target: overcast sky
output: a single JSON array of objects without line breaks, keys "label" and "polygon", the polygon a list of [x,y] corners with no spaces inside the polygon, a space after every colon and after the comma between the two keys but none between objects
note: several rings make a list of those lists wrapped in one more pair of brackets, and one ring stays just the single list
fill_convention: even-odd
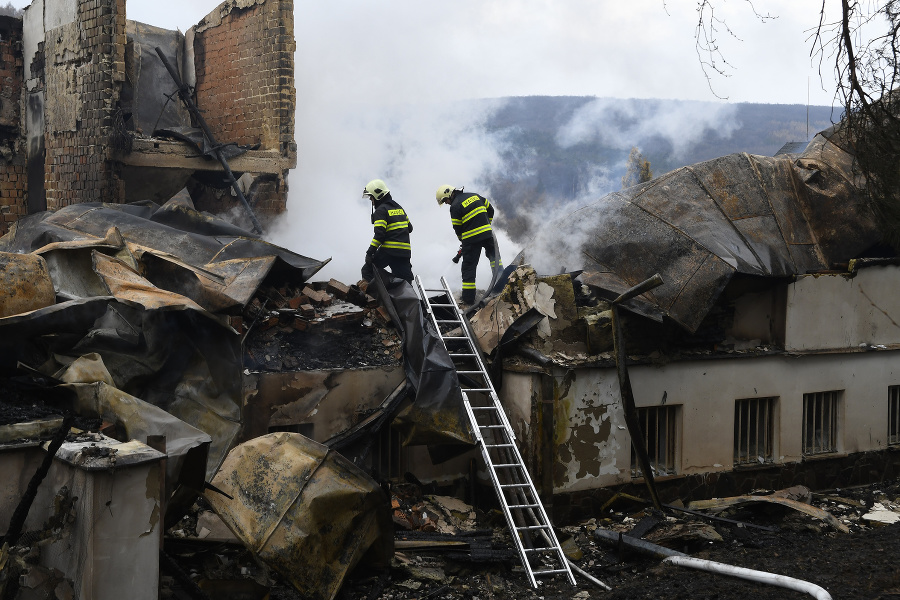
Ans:
[{"label": "overcast sky", "polygon": [[[434,190],[445,182],[479,192],[479,177],[497,162],[501,144],[479,128],[483,114],[461,113],[451,100],[526,95],[576,95],[621,98],[655,98],[705,101],[721,105],[717,95],[731,102],[831,105],[834,91],[829,64],[824,65],[824,90],[817,61],[810,57],[810,32],[817,24],[821,0],[753,0],[756,11],[778,17],[764,23],[755,17],[749,2],[718,0],[717,16],[725,20],[735,36],[721,29],[716,40],[727,62],[727,77],[714,76],[710,87],[698,61],[695,45],[696,2],[685,0],[469,0],[295,1],[298,168],[289,175],[288,215],[272,235],[272,240],[313,258],[334,258],[321,275],[355,283],[371,233],[368,204],[359,197],[367,180],[382,177],[413,221],[413,270],[433,279],[445,274],[458,280],[458,267],[449,262],[457,247],[446,213],[434,203]],[[127,18],[166,28],[186,30],[219,4],[213,0],[128,0]],[[728,112],[712,105],[701,117],[708,128],[711,115]],[[518,250],[501,239],[501,252],[507,260]],[[690,116],[672,116],[686,129],[694,129]],[[603,131],[602,111],[596,111],[595,131]],[[29,4],[23,0],[11,0],[16,7]],[[609,190],[598,184],[597,197]]]}]

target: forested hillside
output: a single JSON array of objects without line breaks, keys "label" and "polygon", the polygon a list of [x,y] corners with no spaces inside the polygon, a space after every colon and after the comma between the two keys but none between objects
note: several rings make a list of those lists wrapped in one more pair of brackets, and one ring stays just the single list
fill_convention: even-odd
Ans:
[{"label": "forested hillside", "polygon": [[502,143],[502,167],[484,175],[483,182],[492,199],[501,209],[498,223],[518,242],[528,238],[533,224],[619,189],[631,149],[635,146],[650,164],[653,175],[658,176],[679,167],[738,152],[773,156],[786,142],[804,142],[839,119],[841,115],[830,107],[797,105],[737,104],[659,100],[629,100],[588,97],[509,97],[486,123],[487,130]]}]

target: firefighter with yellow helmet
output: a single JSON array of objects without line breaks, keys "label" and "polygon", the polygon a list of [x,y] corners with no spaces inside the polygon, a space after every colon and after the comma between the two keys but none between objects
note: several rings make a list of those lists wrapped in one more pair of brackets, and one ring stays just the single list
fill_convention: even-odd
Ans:
[{"label": "firefighter with yellow helmet", "polygon": [[370,281],[374,275],[373,267],[384,268],[389,267],[393,275],[412,283],[410,234],[413,228],[403,208],[393,200],[390,191],[382,180],[376,179],[369,182],[364,188],[363,195],[371,200],[372,204],[371,218],[374,229],[373,237],[366,254],[365,263],[362,269],[362,277]]},{"label": "firefighter with yellow helmet", "polygon": [[471,306],[475,302],[477,266],[483,249],[493,271],[502,266],[491,224],[495,210],[487,198],[475,193],[466,193],[463,188],[446,184],[437,188],[436,197],[438,205],[449,204],[451,223],[461,244],[460,249],[453,261],[457,263],[461,257],[462,290],[461,303]]}]

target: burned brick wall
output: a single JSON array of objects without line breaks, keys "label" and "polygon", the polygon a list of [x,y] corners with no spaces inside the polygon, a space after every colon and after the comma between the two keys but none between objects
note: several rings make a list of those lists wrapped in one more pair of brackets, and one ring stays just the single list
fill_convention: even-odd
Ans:
[{"label": "burned brick wall", "polygon": [[11,223],[26,213],[25,202],[27,187],[25,146],[20,123],[22,115],[21,107],[23,86],[22,23],[21,19],[9,16],[0,16],[0,235],[7,232]]},{"label": "burned brick wall", "polygon": [[110,160],[111,142],[114,135],[120,88],[125,75],[124,54],[126,39],[125,0],[77,0],[71,18],[52,28],[45,21],[44,58],[44,95],[45,143],[44,180],[47,208],[53,210],[76,203],[93,201],[124,202],[124,183],[119,176],[117,164]]},{"label": "burned brick wall", "polygon": [[[292,0],[227,0],[194,27],[193,47],[195,58],[197,103],[204,112],[204,117],[218,141],[251,146],[259,145],[260,150],[277,150],[283,157],[295,157],[294,124],[295,91],[293,58],[295,49]],[[255,210],[262,214],[277,214],[285,210],[287,193],[284,172],[277,176],[267,175],[260,180],[251,201]]]}]

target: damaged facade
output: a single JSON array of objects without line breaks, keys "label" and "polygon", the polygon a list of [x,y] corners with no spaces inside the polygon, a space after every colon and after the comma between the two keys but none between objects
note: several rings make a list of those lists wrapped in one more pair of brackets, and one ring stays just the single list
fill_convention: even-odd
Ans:
[{"label": "damaged facade", "polygon": [[39,0],[30,4],[21,20],[3,16],[0,71],[4,83],[0,108],[0,176],[5,213],[16,217],[85,202],[165,201],[186,186],[199,208],[220,214],[241,206],[215,154],[199,134],[200,126],[177,97],[178,87],[157,54],[157,47],[177,70],[218,144],[223,145],[231,169],[253,210],[265,218],[285,211],[288,170],[296,166],[296,145],[294,141],[293,6],[291,1],[225,2],[184,34],[126,20],[125,0],[60,1]]},{"label": "damaged facade", "polygon": [[[242,207],[231,190],[238,185],[262,218],[285,211],[288,171],[295,166],[292,2],[281,0],[227,0],[184,35],[127,20],[123,0],[34,0],[22,20],[0,16],[0,209],[7,232],[0,241],[0,375],[13,415],[0,426],[0,475],[10,482],[0,497],[0,526],[43,548],[39,559],[16,565],[35,589],[67,589],[80,598],[157,597],[161,539],[202,498],[240,542],[307,597],[331,600],[356,564],[389,565],[394,547],[390,501],[379,483],[413,481],[491,508],[497,500],[462,401],[487,389],[470,384],[473,371],[453,365],[430,303],[404,282],[380,275],[369,287],[311,280],[326,263],[267,243],[240,224],[211,215]],[[897,369],[900,262],[880,254],[878,226],[866,208],[848,145],[839,128],[821,133],[802,154],[769,158],[736,154],[688,167],[607,197],[554,224],[556,262],[537,271],[527,262],[549,248],[526,248],[499,289],[468,314],[529,473],[555,522],[593,515],[618,491],[643,495],[644,478],[632,447],[644,447],[663,499],[688,501],[802,484],[811,489],[852,485],[897,475],[900,436],[900,374]],[[166,64],[173,65],[220,147],[205,141]],[[627,424],[620,376],[627,366],[643,440]],[[130,579],[98,577],[101,561],[125,560],[114,572],[131,572],[135,559],[146,569]],[[612,308],[616,297],[658,273],[662,285]],[[46,471],[27,518],[13,518],[46,462]],[[82,420],[57,449],[45,441],[56,431],[67,431],[73,414]],[[394,496],[394,523],[429,520],[396,513],[402,503]],[[615,313],[622,317],[624,338],[614,334]]]}]

